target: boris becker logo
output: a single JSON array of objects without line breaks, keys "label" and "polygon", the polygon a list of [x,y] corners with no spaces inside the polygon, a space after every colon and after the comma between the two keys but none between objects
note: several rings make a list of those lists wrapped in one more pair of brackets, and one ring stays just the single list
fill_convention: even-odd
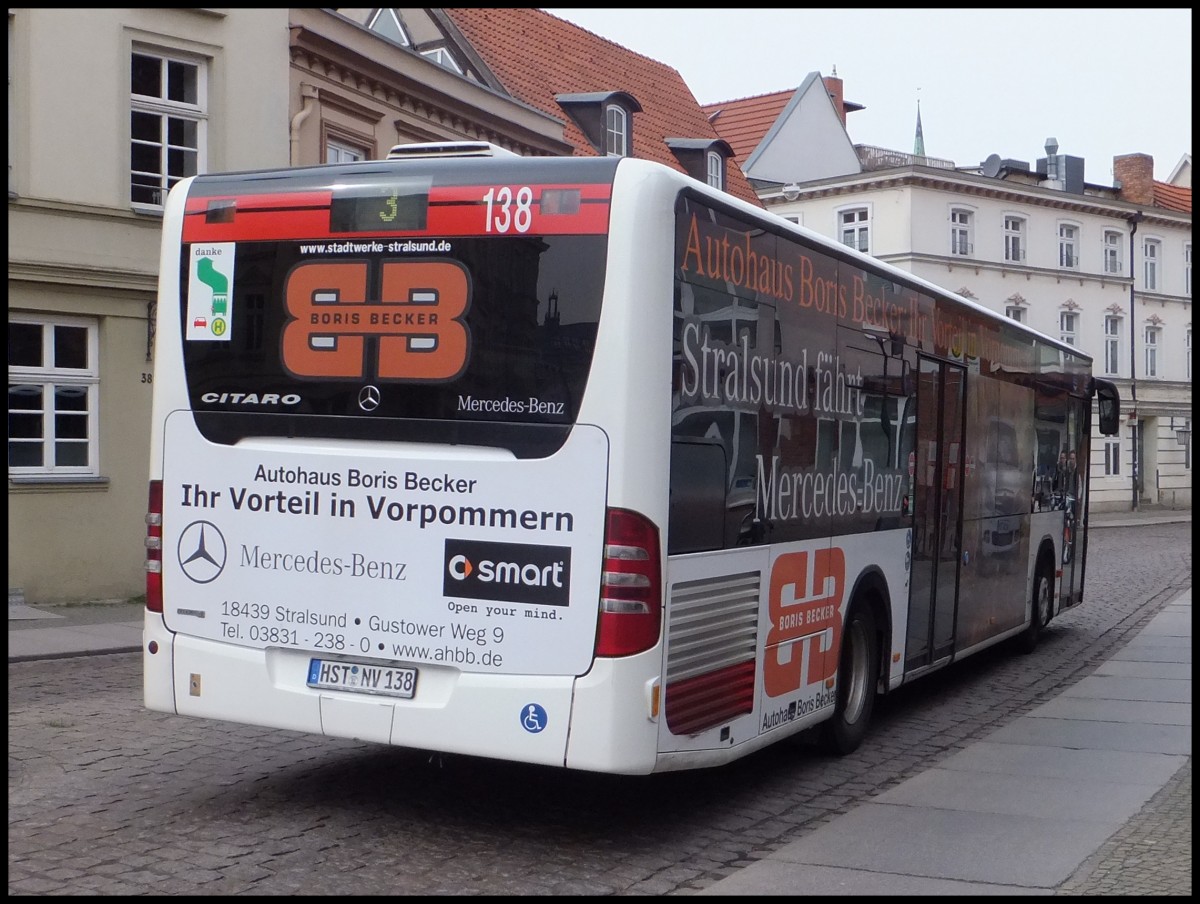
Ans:
[{"label": "boris becker logo", "polygon": [[[337,379],[372,379],[417,382],[442,382],[455,379],[465,370],[470,354],[470,334],[463,319],[470,305],[470,280],[464,268],[454,261],[365,261],[301,263],[290,272],[285,289],[285,302],[289,318],[282,335],[282,358],[285,367],[297,377]],[[367,297],[378,274],[379,298]]]}]

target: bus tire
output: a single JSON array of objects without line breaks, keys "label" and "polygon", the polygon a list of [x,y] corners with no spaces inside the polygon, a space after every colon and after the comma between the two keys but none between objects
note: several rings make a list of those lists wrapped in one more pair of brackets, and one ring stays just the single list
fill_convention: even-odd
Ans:
[{"label": "bus tire", "polygon": [[873,710],[879,671],[879,642],[874,612],[869,604],[856,601],[852,606],[843,633],[837,677],[837,699],[834,715],[819,726],[820,745],[825,752],[835,755],[846,755],[857,749],[865,738]]},{"label": "bus tire", "polygon": [[1036,570],[1032,593],[1030,625],[1018,637],[1018,650],[1023,654],[1030,654],[1036,649],[1042,630],[1050,621],[1052,606],[1053,584],[1052,567],[1048,558],[1043,555],[1039,560]]}]

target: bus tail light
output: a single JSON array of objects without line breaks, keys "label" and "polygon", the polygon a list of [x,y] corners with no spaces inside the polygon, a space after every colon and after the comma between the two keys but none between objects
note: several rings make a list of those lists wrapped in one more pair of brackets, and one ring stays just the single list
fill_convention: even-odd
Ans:
[{"label": "bus tail light", "polygon": [[596,651],[597,656],[624,656],[648,650],[658,642],[662,618],[661,571],[658,530],[651,521],[639,513],[620,509],[608,509],[600,592],[600,612]]},{"label": "bus tail light", "polygon": [[145,567],[146,573],[146,610],[162,613],[163,609],[162,580],[162,511],[163,489],[162,480],[151,480],[149,486],[149,494],[148,511],[146,515],[147,533],[144,541],[146,549]]}]

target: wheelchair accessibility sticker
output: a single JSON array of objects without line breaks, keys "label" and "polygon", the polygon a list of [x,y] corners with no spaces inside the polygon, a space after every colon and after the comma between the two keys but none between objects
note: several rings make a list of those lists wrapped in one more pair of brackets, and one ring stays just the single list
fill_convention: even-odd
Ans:
[{"label": "wheelchair accessibility sticker", "polygon": [[522,707],[521,718],[522,725],[527,732],[534,733],[539,733],[546,728],[548,720],[546,712],[543,707],[534,703]]}]

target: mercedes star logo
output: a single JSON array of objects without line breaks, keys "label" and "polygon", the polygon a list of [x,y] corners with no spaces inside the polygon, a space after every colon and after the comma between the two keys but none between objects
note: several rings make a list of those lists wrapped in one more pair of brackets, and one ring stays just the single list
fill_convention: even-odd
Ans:
[{"label": "mercedes star logo", "polygon": [[186,576],[194,582],[204,584],[215,580],[222,572],[226,563],[227,549],[225,540],[220,530],[210,521],[194,521],[186,527],[180,537],[177,550],[180,566]]},{"label": "mercedes star logo", "polygon": [[373,385],[366,385],[361,389],[358,399],[358,403],[361,409],[367,412],[371,412],[379,406],[381,399],[381,395],[379,389]]}]

